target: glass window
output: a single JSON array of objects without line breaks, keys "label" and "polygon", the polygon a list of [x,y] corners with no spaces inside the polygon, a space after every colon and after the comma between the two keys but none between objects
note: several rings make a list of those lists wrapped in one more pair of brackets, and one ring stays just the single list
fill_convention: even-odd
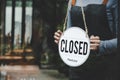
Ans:
[{"label": "glass window", "polygon": [[25,42],[26,44],[30,44],[32,32],[32,0],[27,0],[26,3],[26,10],[25,8],[26,12],[26,15],[25,13],[26,18],[25,19],[26,24],[26,28],[25,31],[26,29],[25,36]]},{"label": "glass window", "polygon": [[21,0],[17,0],[15,4],[15,28],[14,32],[15,30],[14,37],[14,48],[20,48],[21,41],[21,37],[22,31],[21,32],[22,28],[22,25],[21,27],[22,23],[22,1]]},{"label": "glass window", "polygon": [[6,33],[4,34],[9,35],[7,34],[11,32],[12,17],[12,0],[7,0],[6,3],[6,11],[5,18],[6,16],[5,23],[5,28],[6,30],[5,29]]}]

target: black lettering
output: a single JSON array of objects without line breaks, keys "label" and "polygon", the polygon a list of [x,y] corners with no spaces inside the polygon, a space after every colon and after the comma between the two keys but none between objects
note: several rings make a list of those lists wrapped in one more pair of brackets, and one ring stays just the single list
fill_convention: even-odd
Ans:
[{"label": "black lettering", "polygon": [[82,54],[81,51],[82,47],[81,47],[83,43],[83,42],[80,41],[79,46],[79,54],[83,55]]},{"label": "black lettering", "polygon": [[78,41],[75,41],[75,45],[74,43],[75,47],[74,53],[77,54],[78,52],[78,47],[77,49]]},{"label": "black lettering", "polygon": [[72,53],[73,51],[73,41],[71,40],[69,44],[69,52]]},{"label": "black lettering", "polygon": [[87,54],[88,44],[87,42],[84,42],[83,51],[83,55],[86,55]]},{"label": "black lettering", "polygon": [[65,52],[68,53],[67,46],[67,41],[66,39],[65,46]]},{"label": "black lettering", "polygon": [[61,45],[60,49],[61,47],[61,52],[64,52],[64,49],[63,44],[65,44],[65,40],[63,38],[61,41]]},{"label": "black lettering", "polygon": [[72,53],[82,55],[87,55],[88,45],[88,43],[87,42],[79,41],[80,42],[71,40],[70,41],[62,39],[60,44],[61,44],[60,48],[61,52],[70,53]]}]

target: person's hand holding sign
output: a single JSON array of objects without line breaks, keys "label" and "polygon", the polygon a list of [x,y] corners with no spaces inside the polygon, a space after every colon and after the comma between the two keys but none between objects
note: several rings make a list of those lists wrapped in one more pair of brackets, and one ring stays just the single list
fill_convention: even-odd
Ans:
[{"label": "person's hand holding sign", "polygon": [[57,45],[59,42],[60,38],[62,34],[62,31],[58,30],[54,33],[54,37],[55,39],[54,41]]},{"label": "person's hand holding sign", "polygon": [[91,37],[90,35],[90,50],[96,50],[94,51],[98,50],[100,43],[100,38],[101,37],[97,36],[92,35]]},{"label": "person's hand holding sign", "polygon": [[72,67],[76,67],[82,65],[87,59],[89,55],[90,50],[97,51],[99,47],[100,43],[100,39],[99,36],[97,36],[91,35],[90,37],[86,36],[86,32],[83,30],[77,27],[73,27],[71,28],[70,28],[63,32],[59,30],[57,32],[56,31],[54,35],[55,41],[55,43],[58,44],[59,54],[62,60],[68,65]]}]

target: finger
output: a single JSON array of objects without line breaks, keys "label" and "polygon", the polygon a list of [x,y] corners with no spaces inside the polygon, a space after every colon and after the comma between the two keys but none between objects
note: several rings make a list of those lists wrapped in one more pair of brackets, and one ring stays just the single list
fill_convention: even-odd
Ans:
[{"label": "finger", "polygon": [[92,35],[91,34],[90,39],[94,37],[94,35]]},{"label": "finger", "polygon": [[95,47],[90,47],[90,50],[97,50],[99,48]]},{"label": "finger", "polygon": [[60,30],[56,31],[60,34],[62,34],[62,31]]},{"label": "finger", "polygon": [[90,39],[94,39],[92,40],[96,39],[100,39],[100,37],[98,36],[92,36],[94,35],[90,36]]},{"label": "finger", "polygon": [[90,44],[90,47],[98,47],[100,45],[98,44]]},{"label": "finger", "polygon": [[90,43],[98,43],[99,45],[100,41],[101,40],[90,40]]},{"label": "finger", "polygon": [[59,42],[58,40],[54,40],[54,41],[57,45]]},{"label": "finger", "polygon": [[55,35],[55,37],[54,35],[55,40],[59,40],[60,38],[60,37]]},{"label": "finger", "polygon": [[54,35],[60,37],[62,35],[60,33],[56,32],[55,31]]},{"label": "finger", "polygon": [[91,40],[99,40],[101,38],[97,37],[90,37]]},{"label": "finger", "polygon": [[99,46],[99,44],[90,44],[90,50],[97,50]]}]

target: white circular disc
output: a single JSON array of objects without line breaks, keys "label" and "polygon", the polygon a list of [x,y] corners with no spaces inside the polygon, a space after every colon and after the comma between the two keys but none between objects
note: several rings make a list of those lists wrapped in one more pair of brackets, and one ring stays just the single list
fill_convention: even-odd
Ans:
[{"label": "white circular disc", "polygon": [[59,52],[60,56],[64,63],[68,65],[69,66],[73,67],[77,67],[83,64],[87,59],[90,53],[90,42],[89,38],[86,33],[85,31],[78,27],[73,27],[69,28],[65,31],[64,32],[61,37],[59,42],[59,46],[58,49],[59,47]]}]

